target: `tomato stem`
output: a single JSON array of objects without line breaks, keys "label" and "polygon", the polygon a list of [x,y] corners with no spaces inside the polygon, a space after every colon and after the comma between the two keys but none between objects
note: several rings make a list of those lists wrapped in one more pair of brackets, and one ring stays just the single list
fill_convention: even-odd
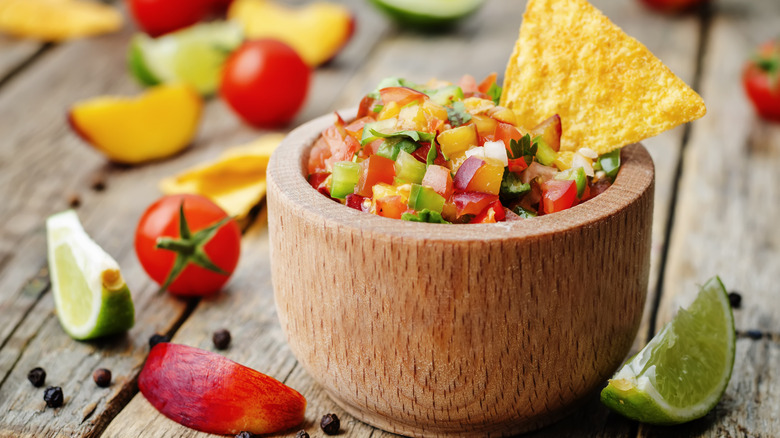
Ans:
[{"label": "tomato stem", "polygon": [[164,237],[158,237],[155,248],[164,250],[173,251],[176,255],[173,266],[160,290],[166,290],[188,265],[192,264],[223,275],[229,275],[229,273],[213,263],[206,252],[204,247],[216,234],[219,229],[233,218],[226,217],[215,223],[194,233],[191,232],[184,212],[184,201],[180,204],[179,227],[180,238]]}]

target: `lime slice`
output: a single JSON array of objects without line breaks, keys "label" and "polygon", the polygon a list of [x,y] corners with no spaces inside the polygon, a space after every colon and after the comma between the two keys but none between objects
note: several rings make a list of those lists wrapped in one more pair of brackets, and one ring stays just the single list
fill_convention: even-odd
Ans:
[{"label": "lime slice", "polygon": [[686,422],[702,417],[717,404],[726,388],[731,375],[734,361],[736,339],[732,312],[726,290],[718,277],[713,277],[702,287],[696,299],[688,309],[680,309],[676,317],[661,330],[643,349],[618,371],[601,394],[601,401],[615,411],[627,417],[647,423],[668,425]]},{"label": "lime slice", "polygon": [[211,95],[218,89],[222,67],[229,54],[243,42],[242,26],[228,21],[216,21],[209,23],[203,23],[174,32],[155,39],[141,33],[137,34],[132,38],[128,55],[128,61],[131,74],[141,83],[148,86],[161,83],[184,82],[191,85],[204,95]]},{"label": "lime slice", "polygon": [[449,26],[477,10],[485,0],[371,0],[378,8],[401,24],[421,28],[437,28]]},{"label": "lime slice", "polygon": [[85,232],[75,212],[69,210],[52,216],[47,219],[47,232],[48,256],[51,284],[58,316],[62,327],[74,339],[84,340],[117,333],[128,329],[134,325],[134,308],[131,295],[121,274],[117,262],[93,241]]}]

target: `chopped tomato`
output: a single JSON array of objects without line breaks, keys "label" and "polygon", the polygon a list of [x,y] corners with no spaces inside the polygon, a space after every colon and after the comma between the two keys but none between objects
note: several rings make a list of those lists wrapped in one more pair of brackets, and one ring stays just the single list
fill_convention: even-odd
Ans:
[{"label": "chopped tomato", "polygon": [[500,201],[494,201],[489,205],[481,212],[474,217],[469,223],[495,223],[499,221],[503,221],[506,217],[505,210],[503,206]]},{"label": "chopped tomato", "polygon": [[[412,154],[419,162],[427,163],[427,156],[430,150],[431,145],[427,143],[423,143],[422,146],[415,150]],[[437,147],[437,154],[434,160],[434,164],[442,166],[445,165],[446,161]]]},{"label": "chopped tomato", "polygon": [[456,207],[458,217],[468,214],[478,214],[484,210],[489,204],[499,200],[497,195],[493,195],[477,192],[460,192],[452,195],[452,200]]},{"label": "chopped tomato", "polygon": [[573,206],[576,201],[577,190],[575,181],[571,180],[551,180],[542,184],[542,195],[543,213],[548,214],[564,210]]},{"label": "chopped tomato", "polygon": [[375,122],[375,118],[366,116],[355,120],[348,124],[344,128],[347,134],[353,137],[360,142],[362,135],[362,130],[365,124]]},{"label": "chopped tomato", "polygon": [[507,123],[499,122],[495,134],[495,141],[503,141],[507,150],[511,150],[510,145],[511,140],[519,140],[524,136],[517,128],[512,125]]},{"label": "chopped tomato", "polygon": [[517,173],[521,172],[527,168],[528,166],[524,158],[520,158],[516,159],[508,159],[508,170],[512,172],[517,172]]},{"label": "chopped tomato", "polygon": [[330,172],[317,172],[309,174],[308,181],[310,185],[321,193],[329,197],[330,197],[330,193],[327,182],[327,178],[330,176]]},{"label": "chopped tomato", "polygon": [[376,100],[367,95],[362,98],[359,107],[357,117],[360,118],[367,116],[370,116],[374,114],[372,110],[376,103]]},{"label": "chopped tomato", "polygon": [[388,87],[380,90],[381,99],[384,105],[394,102],[400,107],[403,107],[413,102],[417,102],[420,103],[428,99],[427,95],[411,88],[405,87]]},{"label": "chopped tomato", "polygon": [[351,160],[353,156],[360,148],[360,143],[351,136],[342,137],[337,126],[334,125],[325,130],[322,135],[330,150],[331,154],[325,161],[326,170],[330,170],[333,164],[339,161],[347,161]]},{"label": "chopped tomato", "polygon": [[403,201],[401,196],[390,196],[376,200],[376,211],[378,215],[390,218],[400,219],[402,215],[407,209],[407,205]]},{"label": "chopped tomato", "polygon": [[314,143],[310,153],[308,167],[308,173],[313,174],[317,172],[322,172],[326,171],[326,166],[325,162],[332,154],[332,153],[328,144],[322,136]]},{"label": "chopped tomato", "polygon": [[463,75],[458,84],[463,91],[464,95],[472,93],[478,92],[478,86],[474,77],[470,75]]},{"label": "chopped tomato", "polygon": [[427,167],[426,172],[421,184],[430,187],[437,193],[445,198],[445,200],[449,199],[452,194],[454,189],[453,180],[449,169],[440,165],[433,164]]},{"label": "chopped tomato", "polygon": [[353,208],[360,211],[365,211],[363,207],[363,202],[366,198],[360,195],[356,194],[350,194],[345,197],[345,202],[348,207]]},{"label": "chopped tomato", "polygon": [[392,184],[395,174],[394,161],[379,155],[372,155],[360,163],[361,174],[355,192],[357,194],[366,197],[371,197],[373,186],[378,183]]},{"label": "chopped tomato", "polygon": [[497,74],[498,73],[494,72],[489,75],[480,83],[478,87],[478,91],[482,93],[488,93],[491,87],[496,83]]}]

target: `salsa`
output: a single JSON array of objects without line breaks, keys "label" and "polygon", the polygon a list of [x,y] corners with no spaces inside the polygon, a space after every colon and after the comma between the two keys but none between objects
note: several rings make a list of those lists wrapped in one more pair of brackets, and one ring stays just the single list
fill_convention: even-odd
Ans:
[{"label": "salsa", "polygon": [[620,149],[600,156],[586,145],[575,151],[560,150],[561,118],[555,114],[529,130],[517,125],[514,112],[498,104],[501,91],[494,72],[479,84],[470,76],[465,76],[456,84],[433,80],[423,85],[397,78],[387,78],[361,101],[356,119],[346,123],[337,113],[335,124],[327,128],[313,145],[308,162],[308,181],[318,191],[352,208],[381,216],[412,221],[440,223],[488,223],[532,217],[561,211],[588,200],[606,190],[614,179],[620,167]]}]

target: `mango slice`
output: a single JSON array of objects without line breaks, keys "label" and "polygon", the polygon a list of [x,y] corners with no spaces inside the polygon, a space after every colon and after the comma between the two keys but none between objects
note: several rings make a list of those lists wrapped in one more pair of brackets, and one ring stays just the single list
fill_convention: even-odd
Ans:
[{"label": "mango slice", "polygon": [[351,38],[354,30],[354,18],[351,12],[342,5],[326,2],[314,2],[299,8],[292,8],[267,0],[234,0],[228,11],[228,18],[239,22],[243,27],[247,39],[271,38],[279,39],[292,47],[310,67],[315,67],[326,62],[335,56]]},{"label": "mango slice", "polygon": [[122,17],[116,8],[103,3],[71,0],[0,0],[0,31],[18,37],[28,37],[44,41],[57,42],[69,39],[114,32],[121,28],[123,21]]},{"label": "mango slice", "polygon": [[229,214],[241,222],[246,217],[250,210],[264,198],[266,191],[265,171],[272,153],[284,138],[284,134],[268,134],[248,144],[227,149],[216,161],[203,164],[187,170],[175,176],[164,179],[159,184],[160,190],[165,194],[179,194],[183,193],[198,194],[208,197]]},{"label": "mango slice", "polygon": [[196,133],[204,103],[198,93],[189,85],[163,85],[149,89],[139,97],[102,96],[75,104],[69,112],[69,121],[74,130],[86,141],[115,162],[134,164],[167,157],[181,151],[190,144]]}]

